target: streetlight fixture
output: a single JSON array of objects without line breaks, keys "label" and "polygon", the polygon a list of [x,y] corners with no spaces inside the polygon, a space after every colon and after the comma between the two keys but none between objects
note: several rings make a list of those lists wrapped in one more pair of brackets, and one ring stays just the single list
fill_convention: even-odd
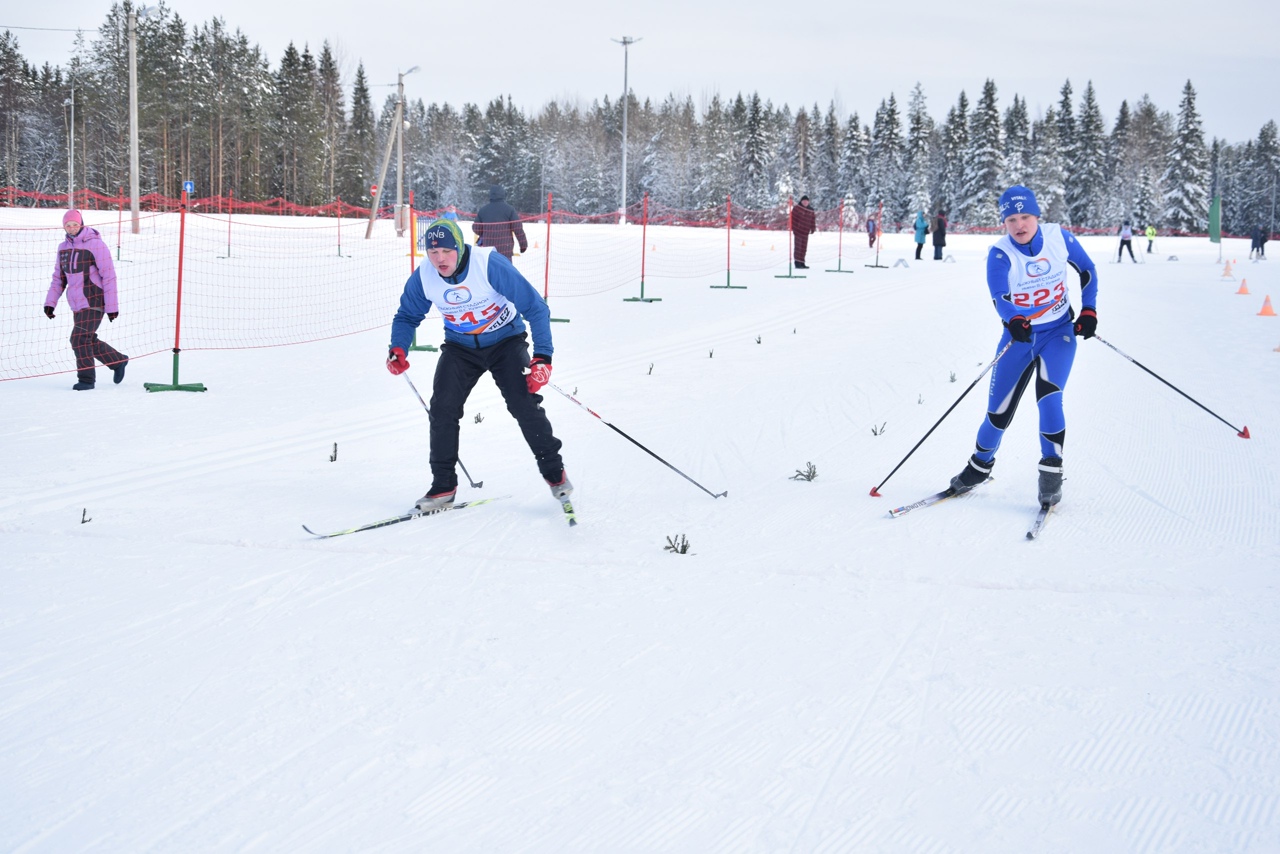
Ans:
[{"label": "streetlight fixture", "polygon": [[158,7],[146,6],[138,8],[131,5],[128,20],[129,105],[130,117],[130,190],[131,233],[136,234],[140,233],[139,212],[139,172],[137,79],[136,60],[136,23],[138,14],[145,18],[149,17]]},{"label": "streetlight fixture", "polygon": [[394,141],[397,152],[398,165],[397,198],[394,221],[398,237],[402,236],[407,227],[407,223],[403,223],[403,142],[405,103],[403,77],[421,70],[419,66],[414,66],[403,72],[398,72],[397,93],[397,101],[390,134],[381,167],[366,232],[366,239],[370,239],[373,226],[380,204],[386,172],[388,168]]},{"label": "streetlight fixture", "polygon": [[630,45],[642,40],[642,38],[633,39],[627,35],[619,39],[610,39],[624,46],[624,72],[623,113],[622,160],[621,198],[619,215],[620,223],[625,222],[627,190],[627,121],[629,97],[628,70],[628,49]]}]

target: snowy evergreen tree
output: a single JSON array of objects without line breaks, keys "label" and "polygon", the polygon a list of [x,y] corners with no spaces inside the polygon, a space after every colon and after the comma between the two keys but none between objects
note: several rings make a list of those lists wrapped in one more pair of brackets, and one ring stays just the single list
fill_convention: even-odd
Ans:
[{"label": "snowy evergreen tree", "polygon": [[1068,204],[1060,212],[1060,222],[1065,225],[1073,225],[1072,212],[1069,202],[1071,195],[1070,186],[1074,179],[1075,168],[1074,164],[1076,135],[1076,124],[1072,100],[1073,90],[1068,79],[1060,91],[1060,97],[1056,115],[1056,128],[1057,142],[1065,171],[1063,188],[1068,197]]},{"label": "snowy evergreen tree", "polygon": [[999,183],[1005,187],[1017,184],[1026,185],[1030,175],[1031,155],[1030,121],[1025,99],[1020,99],[1015,93],[1012,106],[1005,112],[1003,124],[1004,152],[1004,173]]},{"label": "snowy evergreen tree", "polygon": [[966,222],[976,225],[996,226],[1000,224],[998,201],[1002,189],[1000,182],[1004,170],[1000,115],[997,100],[997,91],[993,80],[988,79],[984,84],[982,94],[970,117],[968,145],[964,153],[964,182],[957,216]]},{"label": "snowy evergreen tree", "polygon": [[1105,128],[1093,85],[1089,80],[1081,104],[1079,117],[1076,123],[1074,144],[1071,149],[1070,178],[1067,187],[1067,202],[1072,222],[1078,226],[1102,227],[1110,225],[1104,221],[1106,145]]},{"label": "snowy evergreen tree", "polygon": [[865,205],[868,197],[867,183],[869,142],[869,134],[861,122],[856,112],[847,120],[842,136],[839,176],[840,197],[846,207],[846,218],[851,217]]},{"label": "snowy evergreen tree", "polygon": [[1162,179],[1165,189],[1165,205],[1164,220],[1167,227],[1181,231],[1194,232],[1206,229],[1209,205],[1208,190],[1208,156],[1200,119],[1195,104],[1196,92],[1189,79],[1184,87],[1182,101],[1180,105],[1175,136],[1167,157],[1168,166]]},{"label": "snowy evergreen tree", "polygon": [[1043,118],[1034,122],[1032,126],[1032,147],[1031,182],[1028,186],[1035,192],[1042,213],[1041,219],[1053,222],[1062,222],[1066,213],[1066,158],[1058,137],[1061,124],[1053,107],[1046,110]]},{"label": "snowy evergreen tree", "polygon": [[895,96],[891,93],[889,98],[881,103],[877,111],[872,130],[869,159],[870,171],[869,195],[867,199],[868,213],[878,208],[879,203],[883,202],[883,210],[886,223],[900,223],[905,219],[909,203],[905,191],[905,144],[902,134],[902,124]]},{"label": "snowy evergreen tree", "polygon": [[928,216],[932,211],[932,197],[931,192],[933,161],[932,142],[934,138],[934,123],[927,111],[926,101],[922,86],[918,81],[913,89],[908,111],[907,164],[907,186],[908,218],[914,212],[923,212]]},{"label": "snowy evergreen tree", "polygon": [[939,180],[941,195],[940,206],[952,217],[959,217],[958,209],[964,198],[965,184],[965,155],[968,148],[969,120],[967,95],[961,91],[956,105],[950,109],[942,129],[942,168]]}]

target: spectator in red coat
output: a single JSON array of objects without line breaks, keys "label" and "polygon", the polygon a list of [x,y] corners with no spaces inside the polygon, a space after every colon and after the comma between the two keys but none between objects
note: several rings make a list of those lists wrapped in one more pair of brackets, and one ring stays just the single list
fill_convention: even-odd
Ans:
[{"label": "spectator in red coat", "polygon": [[521,253],[526,251],[528,242],[517,212],[505,199],[505,192],[501,186],[494,184],[489,188],[489,203],[480,209],[471,230],[477,235],[477,245],[491,247],[510,260],[513,255],[514,242],[518,241]]},{"label": "spectator in red coat", "polygon": [[816,214],[811,207],[809,197],[806,195],[801,197],[799,204],[793,207],[791,213],[791,229],[793,236],[793,250],[794,266],[799,269],[808,269],[805,261],[809,236],[816,232]]}]

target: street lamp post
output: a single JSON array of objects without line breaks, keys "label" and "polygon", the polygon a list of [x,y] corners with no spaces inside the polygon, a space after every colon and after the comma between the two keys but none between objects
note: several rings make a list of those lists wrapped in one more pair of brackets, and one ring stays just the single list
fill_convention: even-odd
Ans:
[{"label": "street lamp post", "polygon": [[611,39],[624,46],[624,78],[623,105],[622,156],[622,170],[620,210],[620,224],[625,221],[627,190],[627,125],[629,94],[628,71],[628,49],[630,45],[642,40],[625,36],[620,39]]},{"label": "street lamp post", "polygon": [[403,192],[403,146],[404,114],[405,110],[403,78],[420,70],[418,66],[414,66],[407,71],[398,73],[396,106],[391,130],[381,167],[366,232],[366,239],[370,239],[374,222],[379,208],[385,179],[394,143],[398,152],[398,168],[397,199],[395,221],[398,236],[402,236],[404,230],[400,226]]},{"label": "street lamp post", "polygon": [[128,47],[130,131],[130,193],[131,233],[138,234],[140,230],[139,217],[139,179],[138,118],[136,54],[136,20],[139,12],[145,19],[157,8],[144,6],[139,9],[131,5],[128,20]]},{"label": "street lamp post", "polygon": [[68,208],[74,208],[74,139],[75,121],[74,80],[72,80],[70,97],[64,101],[64,106],[70,106],[70,117],[68,129]]}]

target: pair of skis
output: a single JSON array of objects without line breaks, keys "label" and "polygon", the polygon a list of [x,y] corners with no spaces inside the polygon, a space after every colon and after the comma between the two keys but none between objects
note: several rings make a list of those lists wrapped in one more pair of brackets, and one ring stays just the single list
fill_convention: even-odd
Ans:
[{"label": "pair of skis", "polygon": [[[482,505],[505,499],[512,496],[499,496],[461,502],[439,509],[425,512],[418,510],[350,528],[327,533],[317,533],[305,525],[302,526],[306,532],[318,538],[331,538],[380,528],[428,516],[439,515],[443,513]],[[569,526],[577,526],[576,514],[569,499],[561,499],[560,504]]]},{"label": "pair of skis", "polygon": [[[948,500],[968,494],[973,490],[957,491],[952,486],[912,503],[891,510],[888,515],[894,519],[914,510],[931,507]],[[1026,533],[1026,539],[1033,540],[1038,537],[1053,509],[1053,505],[1042,503],[1030,528]]]}]

